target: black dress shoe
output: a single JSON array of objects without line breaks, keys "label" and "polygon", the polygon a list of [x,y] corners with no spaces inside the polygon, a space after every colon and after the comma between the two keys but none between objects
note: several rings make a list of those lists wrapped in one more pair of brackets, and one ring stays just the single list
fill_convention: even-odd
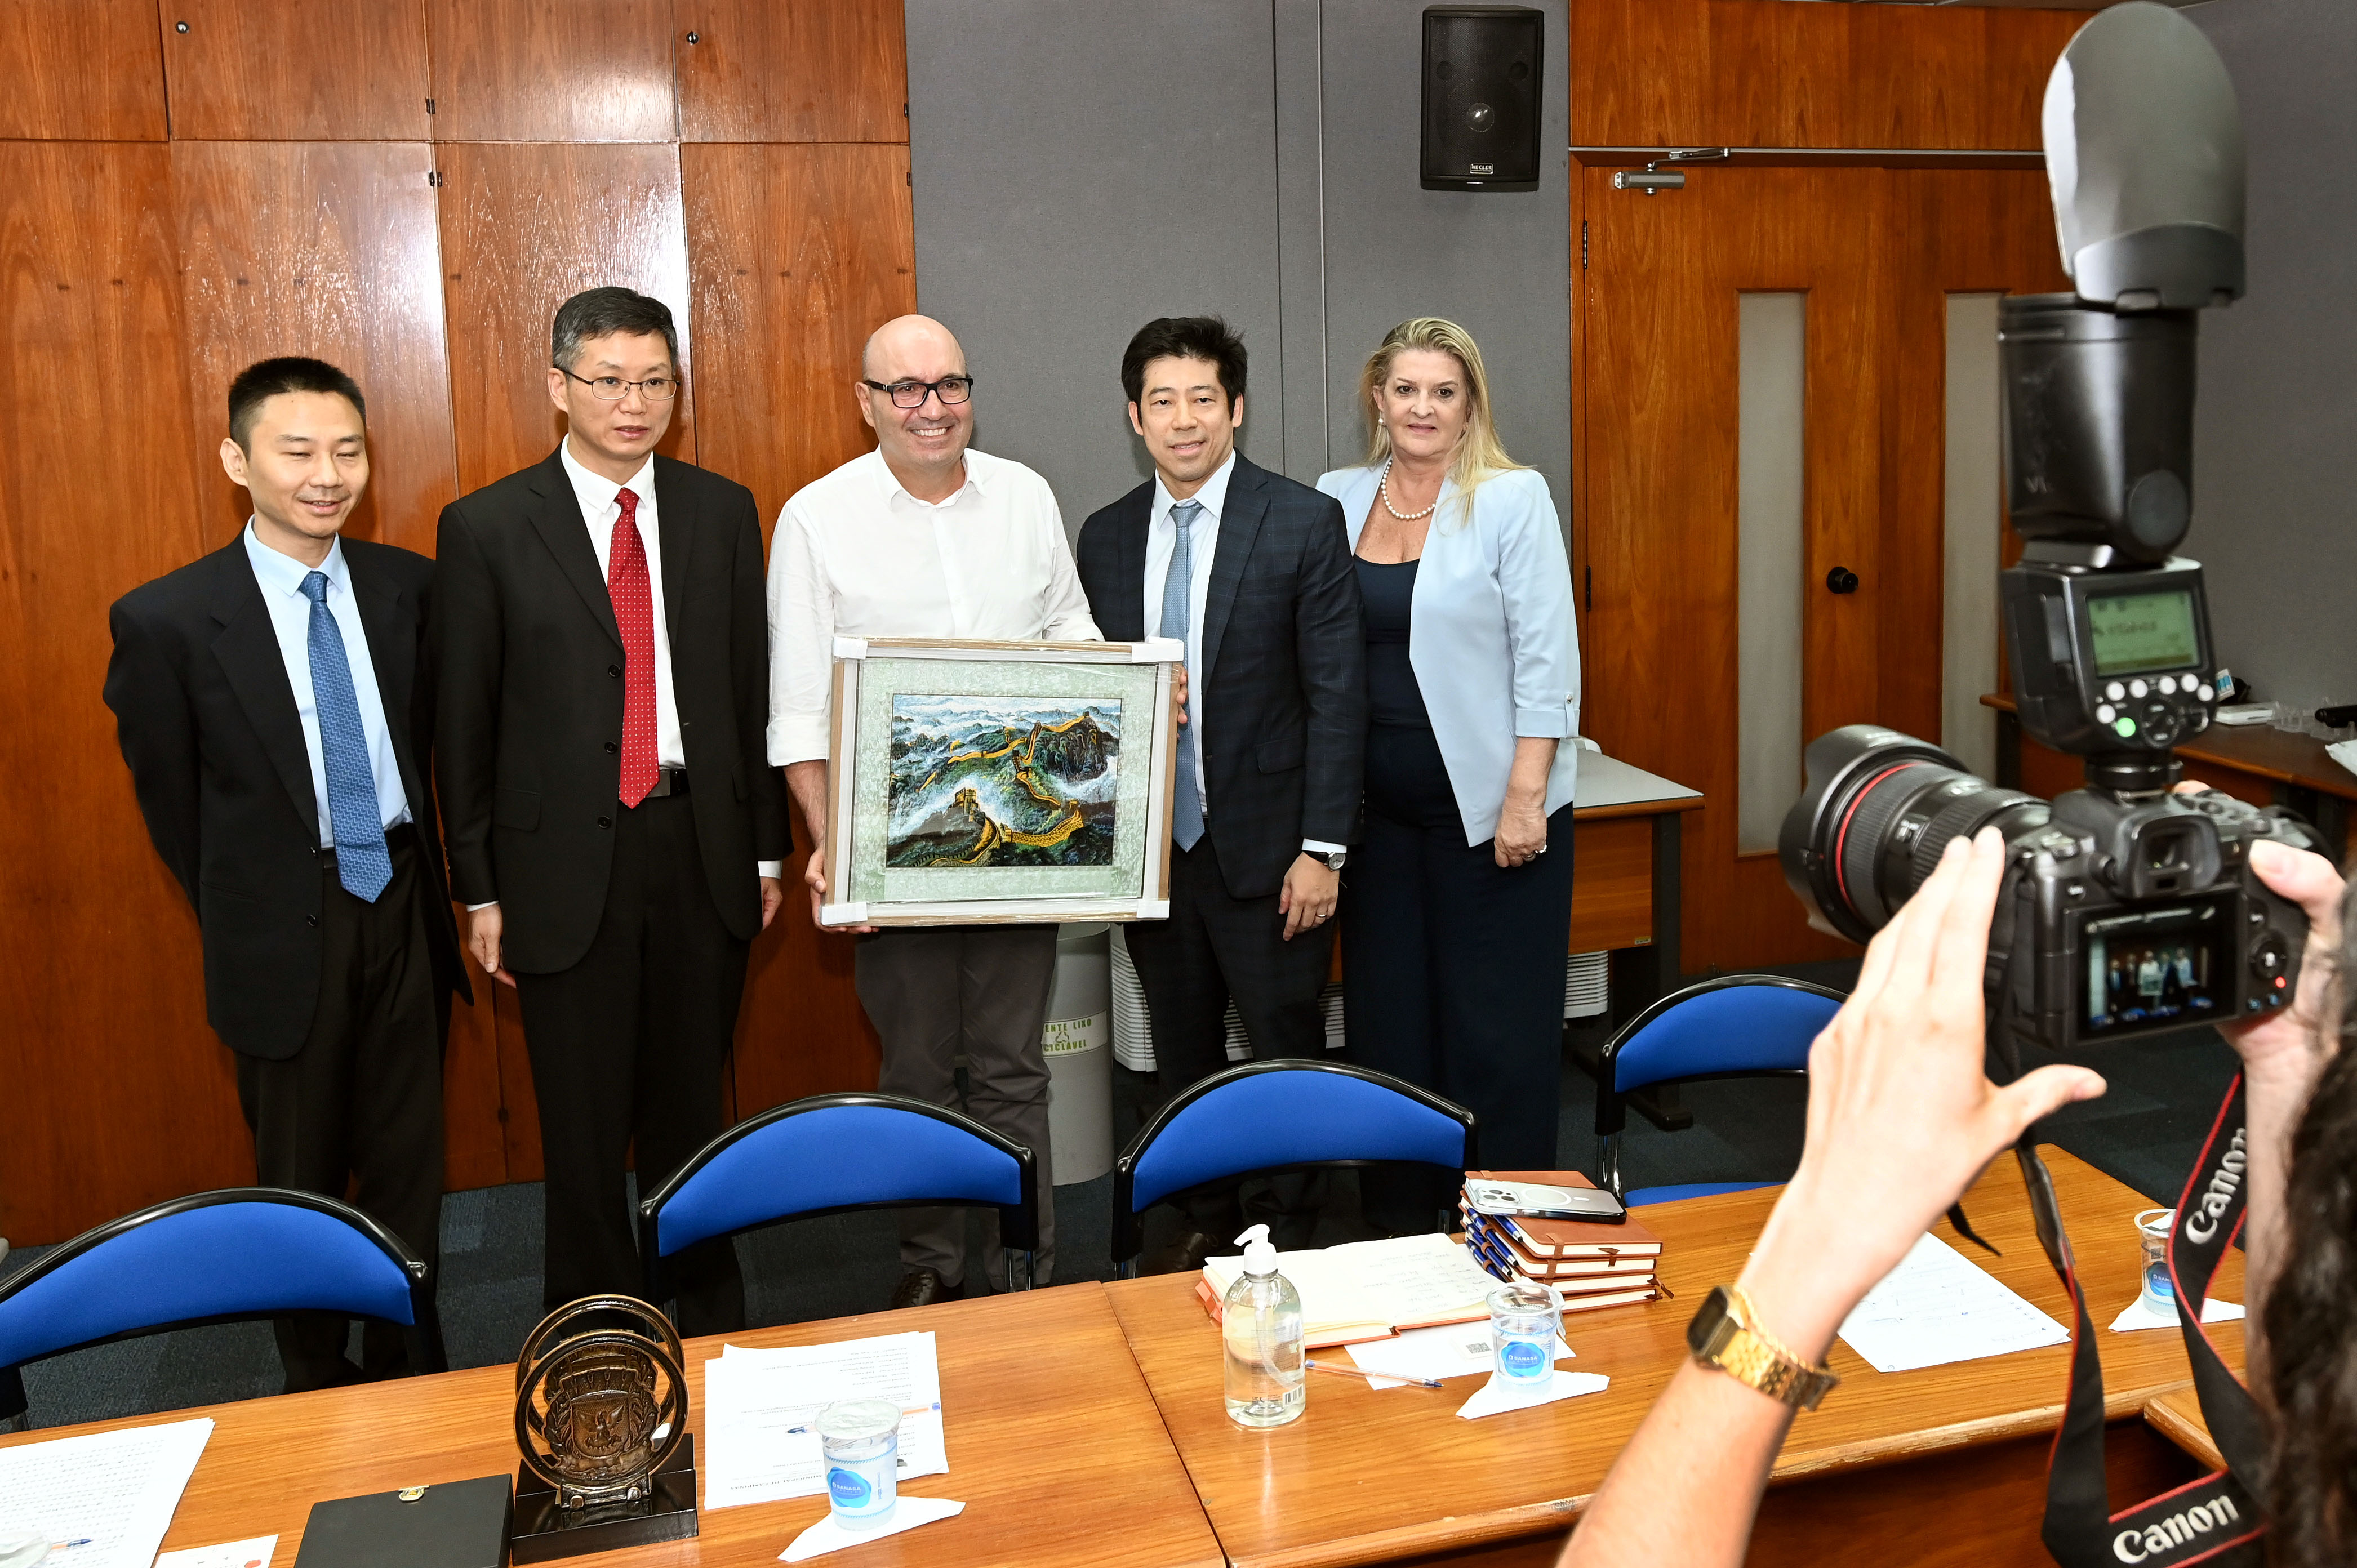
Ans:
[{"label": "black dress shoe", "polygon": [[1149,1250],[1140,1262],[1140,1275],[1168,1274],[1198,1272],[1217,1244],[1212,1238],[1200,1230],[1190,1230],[1168,1245]]},{"label": "black dress shoe", "polygon": [[938,1272],[929,1268],[918,1268],[905,1273],[893,1293],[889,1307],[898,1309],[920,1306],[949,1299],[955,1294]]}]

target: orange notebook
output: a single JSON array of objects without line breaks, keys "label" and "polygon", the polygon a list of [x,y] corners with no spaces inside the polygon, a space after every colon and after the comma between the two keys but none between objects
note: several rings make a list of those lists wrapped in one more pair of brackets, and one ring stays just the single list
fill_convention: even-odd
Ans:
[{"label": "orange notebook", "polygon": [[1468,1235],[1477,1246],[1487,1251],[1493,1262],[1508,1265],[1524,1277],[1555,1284],[1565,1292],[1609,1288],[1616,1283],[1642,1284],[1653,1277],[1659,1255],[1536,1257],[1507,1228],[1511,1221],[1459,1210]]},{"label": "orange notebook", "polygon": [[[1522,1218],[1485,1217],[1512,1241],[1517,1250],[1540,1262],[1576,1259],[1619,1260],[1658,1257],[1662,1250],[1661,1239],[1631,1217],[1619,1225]],[[1469,1177],[1593,1188],[1594,1183],[1577,1171],[1469,1171]]]}]

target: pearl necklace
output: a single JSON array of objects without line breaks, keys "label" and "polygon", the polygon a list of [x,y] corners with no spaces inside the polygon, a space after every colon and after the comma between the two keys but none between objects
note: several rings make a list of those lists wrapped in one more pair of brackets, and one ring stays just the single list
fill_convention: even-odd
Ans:
[{"label": "pearl necklace", "polygon": [[1404,522],[1421,520],[1429,516],[1437,510],[1437,497],[1432,505],[1412,514],[1400,512],[1393,501],[1388,491],[1388,480],[1393,460],[1387,457],[1383,473],[1379,482],[1379,490],[1386,510],[1396,520]]}]

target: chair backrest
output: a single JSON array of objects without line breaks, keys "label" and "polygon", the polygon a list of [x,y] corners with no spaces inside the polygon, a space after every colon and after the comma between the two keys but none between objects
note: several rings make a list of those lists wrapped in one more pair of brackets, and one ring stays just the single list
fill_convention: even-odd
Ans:
[{"label": "chair backrest", "polygon": [[1326,1062],[1281,1059],[1243,1064],[1206,1079],[1174,1097],[1148,1122],[1116,1162],[1113,1257],[1117,1263],[1135,1256],[1143,1245],[1138,1215],[1159,1201],[1205,1183],[1278,1169],[1399,1161],[1420,1163],[1462,1172],[1477,1161],[1477,1127],[1474,1113],[1412,1084],[1369,1069]]},{"label": "chair backrest", "polygon": [[423,1262],[376,1220],[333,1198],[282,1189],[241,1187],[172,1199],[94,1229],[59,1247],[0,1285],[0,1370],[93,1343],[196,1324],[274,1316],[296,1311],[325,1311],[394,1323],[424,1337],[420,1369],[441,1369],[441,1350]]},{"label": "chair backrest", "polygon": [[1037,1162],[1033,1152],[955,1111],[903,1097],[872,1093],[841,1093],[811,1097],[774,1108],[722,1133],[640,1205],[640,1249],[650,1290],[660,1290],[660,1261],[700,1241],[781,1220],[874,1207],[989,1206],[999,1209],[1001,1244],[1021,1251],[1037,1247]]},{"label": "chair backrest", "polygon": [[1620,1191],[1617,1142],[1626,1124],[1626,1098],[1631,1091],[1657,1084],[1701,1078],[1804,1073],[1811,1044],[1839,1010],[1845,993],[1820,985],[1776,975],[1738,974],[1697,983],[1658,1000],[1616,1034],[1600,1053],[1596,1117],[1600,1181],[1613,1191]]}]

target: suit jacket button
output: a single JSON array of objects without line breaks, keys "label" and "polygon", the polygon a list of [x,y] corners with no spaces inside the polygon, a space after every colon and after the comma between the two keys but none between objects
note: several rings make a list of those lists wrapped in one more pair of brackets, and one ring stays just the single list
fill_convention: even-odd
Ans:
[{"label": "suit jacket button", "polygon": [[604,749],[608,754],[615,754],[619,752],[619,743],[611,741],[604,743]]},{"label": "suit jacket button", "polygon": [[316,914],[306,914],[305,920],[307,927],[317,929],[319,924],[319,917]]},{"label": "suit jacket button", "polygon": [[620,678],[623,672],[622,666],[615,664],[609,664],[607,671],[611,678]]},{"label": "suit jacket button", "polygon": [[611,817],[600,815],[597,820],[597,825],[601,828],[609,828],[613,825]]}]

